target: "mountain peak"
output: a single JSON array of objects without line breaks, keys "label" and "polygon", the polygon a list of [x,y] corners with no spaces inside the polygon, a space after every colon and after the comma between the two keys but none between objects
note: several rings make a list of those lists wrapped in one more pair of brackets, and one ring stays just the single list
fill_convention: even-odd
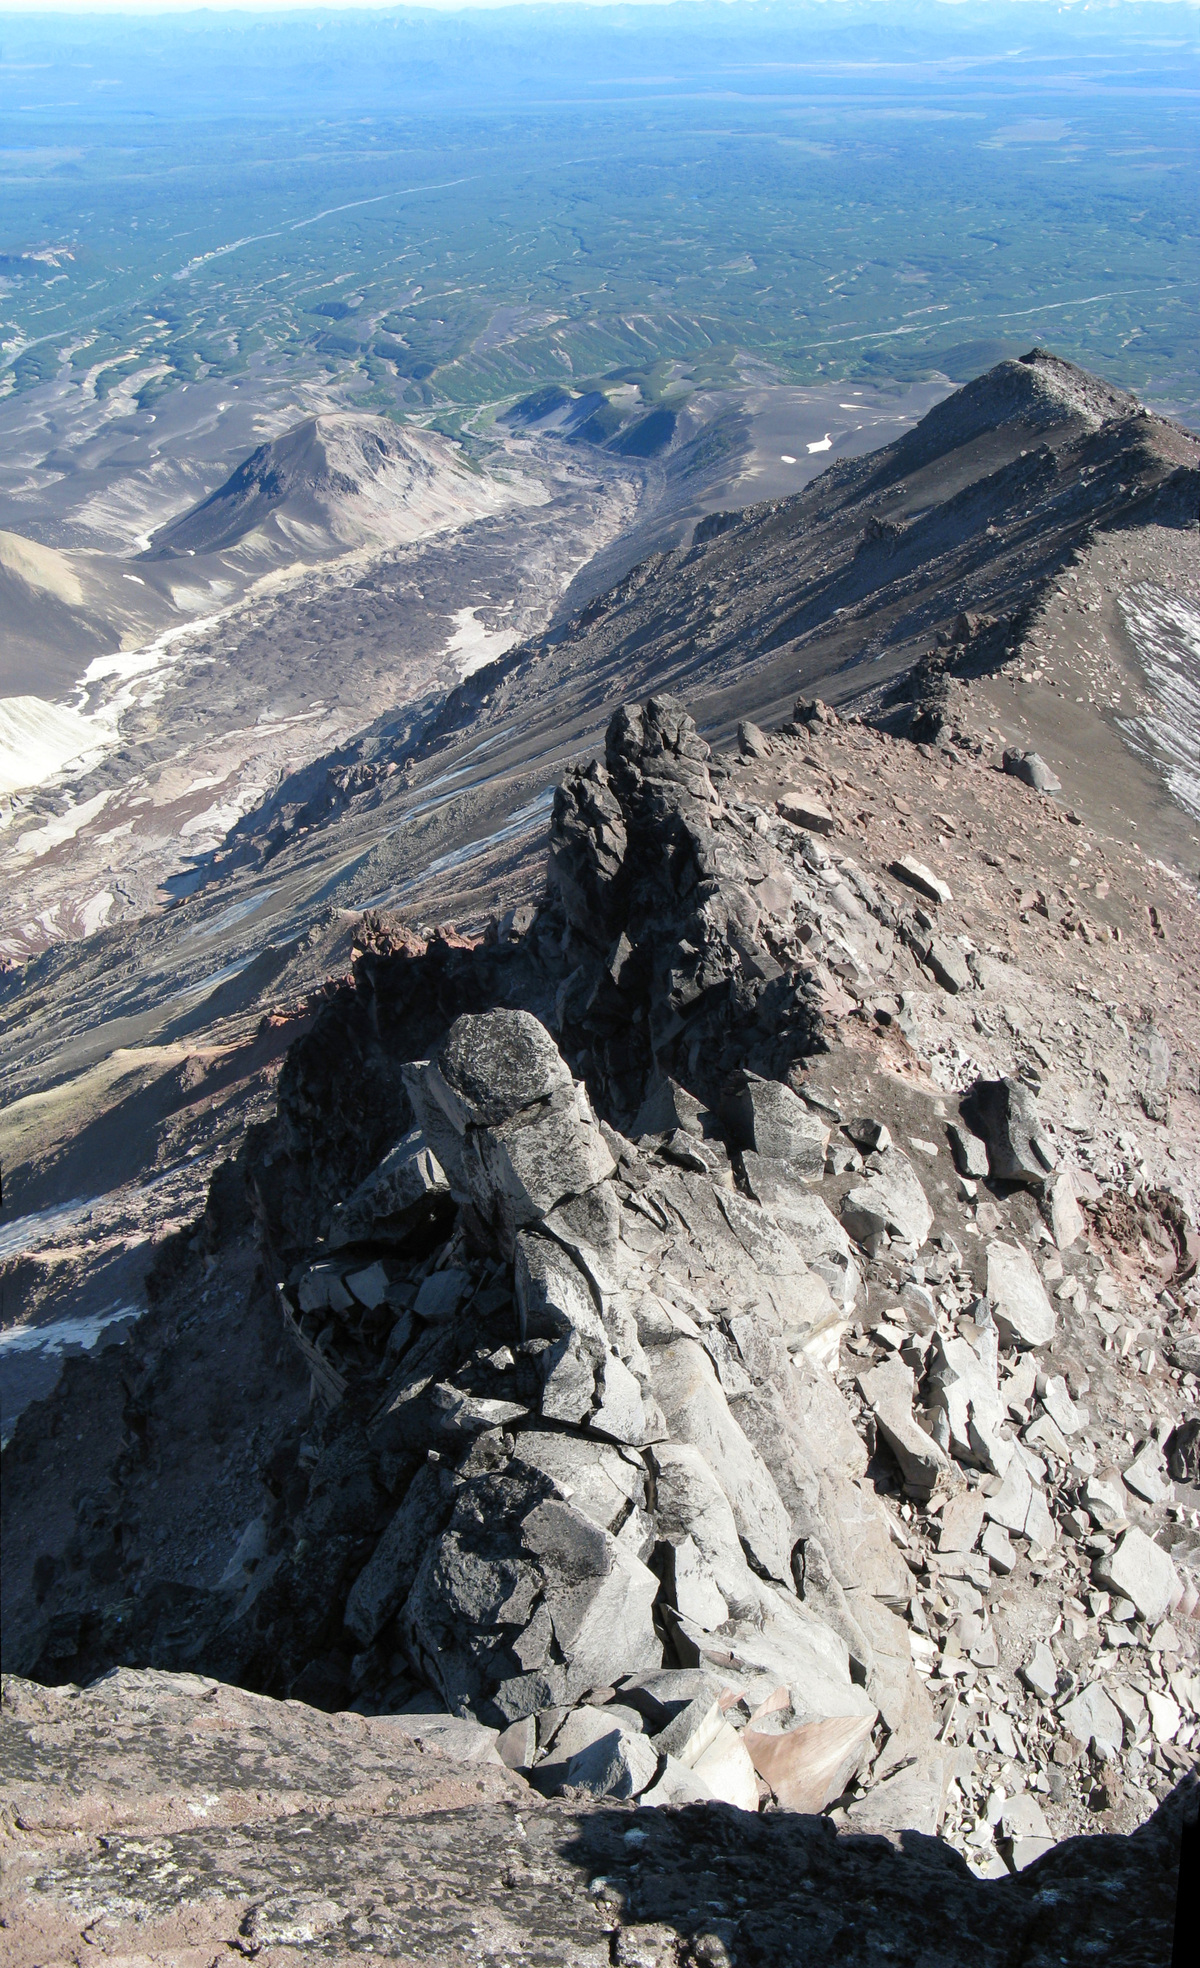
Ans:
[{"label": "mountain peak", "polygon": [[1141,409],[1135,397],[1040,347],[1034,347],[1019,359],[1002,361],[934,407],[894,450],[894,457],[906,472],[979,439],[996,439],[1005,431],[1017,427],[1049,437],[1056,432],[1072,438],[1135,415]]},{"label": "mountain peak", "polygon": [[155,533],[145,558],[152,560],[238,551],[267,558],[324,557],[359,545],[406,542],[428,532],[485,515],[513,502],[514,488],[471,470],[457,446],[438,434],[362,413],[342,412],[310,415],[281,435],[260,444],[208,498]]}]

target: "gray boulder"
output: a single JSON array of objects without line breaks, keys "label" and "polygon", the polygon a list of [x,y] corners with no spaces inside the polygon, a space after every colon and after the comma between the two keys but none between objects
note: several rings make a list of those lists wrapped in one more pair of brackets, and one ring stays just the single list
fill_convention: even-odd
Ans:
[{"label": "gray boulder", "polygon": [[[577,1195],[612,1175],[616,1166],[582,1089],[571,1088],[539,1106],[527,1109],[496,1126],[475,1130],[468,1145],[466,1160],[469,1183],[488,1214],[515,1228],[542,1219],[564,1198]],[[472,1147],[479,1161],[472,1167]]]},{"label": "gray boulder", "polygon": [[611,786],[607,769],[599,760],[592,760],[586,767],[568,773],[555,792],[548,873],[551,884],[557,891],[569,920],[580,934],[603,947],[615,930],[614,885],[622,866],[628,842],[625,811]]},{"label": "gray boulder", "polygon": [[760,1078],[747,1072],[727,1091],[722,1102],[722,1113],[739,1146],[790,1165],[796,1173],[817,1178],[823,1174],[829,1130],[816,1113],[782,1082]]},{"label": "gray boulder", "polygon": [[1059,1709],[1059,1719],[1063,1726],[1086,1748],[1094,1744],[1109,1757],[1117,1755],[1123,1744],[1124,1725],[1119,1711],[1099,1682],[1094,1682],[1077,1694]]},{"label": "gray boulder", "polygon": [[637,1514],[645,1503],[646,1473],[635,1459],[628,1459],[613,1445],[553,1431],[523,1432],[515,1441],[514,1462],[540,1472],[573,1507],[604,1530],[614,1531],[629,1520],[631,1504]]},{"label": "gray boulder", "polygon": [[1010,1076],[995,1080],[978,1080],[960,1106],[965,1120],[987,1145],[990,1174],[997,1179],[1025,1184],[1040,1193],[1047,1176],[1057,1165],[1058,1156],[1042,1125],[1033,1094],[1021,1081]]},{"label": "gray boulder", "polygon": [[841,1214],[847,1229],[861,1244],[884,1233],[901,1239],[918,1249],[926,1242],[933,1224],[933,1212],[915,1170],[902,1151],[891,1147],[871,1157],[867,1165],[868,1180],[850,1190],[843,1200]]},{"label": "gray boulder", "polygon": [[812,1271],[825,1280],[836,1303],[847,1313],[852,1311],[861,1293],[863,1282],[861,1260],[848,1233],[825,1203],[790,1166],[746,1151],[742,1158],[750,1193],[783,1228]]},{"label": "gray boulder", "polygon": [[[654,1449],[656,1515],[663,1537],[678,1548],[690,1544],[698,1562],[691,1567],[694,1577],[702,1566],[727,1607],[746,1612],[758,1599],[757,1587],[745,1556],[732,1506],[700,1448],[688,1443],[661,1443]],[[688,1607],[678,1606],[679,1611],[687,1613]]]},{"label": "gray boulder", "polygon": [[422,1283],[417,1293],[414,1309],[418,1317],[429,1324],[444,1323],[453,1318],[472,1289],[474,1282],[471,1273],[460,1268],[447,1268],[430,1274]]},{"label": "gray boulder", "polygon": [[453,1025],[436,1061],[441,1085],[434,1083],[451,1120],[460,1128],[501,1125],[520,1112],[572,1087],[571,1074],[549,1032],[532,1014],[518,1009],[461,1016]]},{"label": "gray boulder", "polygon": [[427,1550],[401,1618],[413,1664],[453,1710],[465,1700],[478,1711],[488,1705],[510,1722],[551,1704],[571,1704],[589,1688],[613,1684],[622,1674],[660,1667],[663,1653],[651,1613],[660,1582],[638,1558],[588,1517],[563,1500],[538,1494],[545,1486],[538,1473],[509,1466],[506,1472],[468,1481],[459,1490],[451,1522]]},{"label": "gray boulder", "polygon": [[1038,752],[1010,748],[1003,753],[1003,766],[1005,773],[1015,777],[1039,792],[1056,793],[1062,791],[1062,783]]},{"label": "gray boulder", "polygon": [[739,750],[745,757],[759,759],[769,756],[771,749],[769,740],[758,725],[749,720],[743,720],[738,724],[737,735]]},{"label": "gray boulder", "polygon": [[631,1137],[636,1140],[646,1135],[682,1133],[699,1138],[706,1132],[705,1123],[715,1119],[692,1094],[668,1075],[656,1081],[648,1091],[630,1129]]}]

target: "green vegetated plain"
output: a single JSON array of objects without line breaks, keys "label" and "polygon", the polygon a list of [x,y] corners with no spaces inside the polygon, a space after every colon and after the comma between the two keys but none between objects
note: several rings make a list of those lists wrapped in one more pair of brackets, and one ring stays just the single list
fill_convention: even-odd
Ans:
[{"label": "green vegetated plain", "polygon": [[468,432],[517,399],[555,389],[599,394],[591,436],[653,451],[682,392],[763,370],[783,381],[903,384],[941,372],[957,382],[1038,340],[1192,420],[1199,414],[1197,14],[1182,5],[1056,16],[1053,8],[915,9],[904,28],[881,28],[866,9],[681,6],[671,8],[524,10],[484,15],[198,16],[159,21],[10,18],[0,26],[0,393],[35,390],[69,373],[101,399],[124,387],[142,410],[182,384],[266,368],[328,381],[363,406]]}]

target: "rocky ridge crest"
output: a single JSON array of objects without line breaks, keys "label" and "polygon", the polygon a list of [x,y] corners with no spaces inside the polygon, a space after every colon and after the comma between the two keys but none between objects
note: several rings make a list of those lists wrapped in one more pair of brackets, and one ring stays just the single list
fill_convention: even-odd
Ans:
[{"label": "rocky ridge crest", "polygon": [[[547,901],[476,948],[452,938],[369,955],[289,1058],[276,1121],[256,1131],[242,1158],[285,1331],[313,1377],[314,1418],[264,1470],[275,1503],[247,1530],[216,1591],[144,1591],[107,1630],[61,1614],[21,1663],[43,1680],[82,1679],[116,1659],[207,1674],[435,1734],[453,1721],[541,1795],[783,1813],[828,1811],[845,1833],[938,1834],[985,1877],[1052,1863],[1050,1811],[1065,1829],[1186,1767],[1198,1726],[1194,1631],[1200,1544],[1182,1497],[1196,1481],[1194,1235],[1185,1198],[1140,1190],[1135,1267],[1113,1267],[1125,1228],[1115,1187],[1098,1181],[1043,1047],[1014,1060],[989,1024],[1012,964],[980,947],[942,874],[917,853],[848,854],[827,788],[844,745],[885,755],[894,742],[806,704],[774,735],[743,726],[740,761],[713,761],[682,706],[662,696],[616,714],[601,762],[569,774],[556,797]],[[1156,1416],[1126,1467],[1111,1466],[1084,1398],[1132,1356]],[[1142,1107],[1166,1112],[1173,1068],[1147,1040]],[[995,774],[1041,828],[1071,827],[1047,795]],[[1157,1280],[1157,1338],[1129,1317],[1149,1274]],[[1056,933],[1092,949],[1100,927],[1059,911]],[[1057,1592],[1070,1617],[1047,1642],[1040,1612]],[[15,1688],[15,1713],[75,1700]],[[1050,900],[1038,893],[1021,912],[1050,925]],[[693,1948],[696,1921],[656,1942]],[[319,1951],[338,1959],[340,1912]]]}]

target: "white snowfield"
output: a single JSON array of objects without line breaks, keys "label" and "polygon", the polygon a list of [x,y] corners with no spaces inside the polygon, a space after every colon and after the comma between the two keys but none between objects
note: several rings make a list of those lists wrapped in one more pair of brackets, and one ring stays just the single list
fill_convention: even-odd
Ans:
[{"label": "white snowfield", "polygon": [[41,783],[68,762],[88,752],[100,749],[105,741],[93,722],[70,708],[28,695],[0,698],[0,796]]}]

